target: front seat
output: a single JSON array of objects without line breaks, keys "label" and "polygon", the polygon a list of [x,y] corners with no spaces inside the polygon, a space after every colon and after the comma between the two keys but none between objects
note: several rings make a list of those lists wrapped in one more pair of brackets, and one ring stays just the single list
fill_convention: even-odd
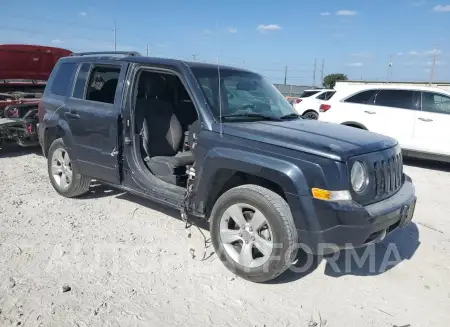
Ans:
[{"label": "front seat", "polygon": [[146,98],[136,99],[136,111],[142,115],[143,121],[141,134],[143,147],[146,154],[145,162],[151,172],[160,179],[172,184],[176,184],[180,175],[184,175],[186,170],[186,166],[194,163],[194,155],[190,152],[178,152],[182,147],[182,143],[184,140],[184,134],[180,123],[175,114],[172,105],[168,102],[160,99],[159,96],[165,91],[165,81],[161,75],[153,74],[146,79]]}]

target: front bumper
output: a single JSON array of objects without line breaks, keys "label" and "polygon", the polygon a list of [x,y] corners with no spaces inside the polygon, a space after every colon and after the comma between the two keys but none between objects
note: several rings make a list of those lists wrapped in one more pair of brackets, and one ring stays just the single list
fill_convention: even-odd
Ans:
[{"label": "front bumper", "polygon": [[299,239],[305,250],[316,254],[327,254],[344,249],[362,247],[383,240],[385,236],[396,229],[405,227],[412,219],[414,214],[416,199],[414,186],[410,178],[407,177],[403,186],[396,194],[382,201],[366,206],[361,206],[353,201],[342,203],[334,202],[336,203],[321,201],[315,203],[313,211],[316,216],[316,224],[312,223],[311,218],[308,219],[308,225],[313,228],[305,229],[298,229]]}]

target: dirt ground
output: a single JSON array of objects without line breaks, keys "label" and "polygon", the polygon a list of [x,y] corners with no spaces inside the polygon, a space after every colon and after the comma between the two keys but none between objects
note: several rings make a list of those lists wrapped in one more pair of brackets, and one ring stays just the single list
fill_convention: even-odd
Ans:
[{"label": "dirt ground", "polygon": [[[415,181],[418,200],[414,224],[394,233],[380,244],[370,247],[375,270],[367,265],[360,266],[344,255],[332,263],[316,258],[310,268],[300,273],[291,271],[269,284],[254,284],[238,278],[226,270],[209,245],[203,262],[203,238],[199,230],[193,228],[190,240],[177,212],[170,211],[152,203],[93,183],[91,193],[80,199],[66,199],[56,194],[48,180],[45,160],[37,150],[5,150],[0,150],[0,326],[273,326],[338,327],[448,326],[450,319],[450,208],[447,197],[450,193],[450,165],[426,164],[422,162],[410,162],[404,169]],[[383,263],[390,244],[397,244],[396,262],[386,267]],[[304,258],[300,257],[295,267],[301,267]],[[208,239],[209,232],[201,230]]]}]

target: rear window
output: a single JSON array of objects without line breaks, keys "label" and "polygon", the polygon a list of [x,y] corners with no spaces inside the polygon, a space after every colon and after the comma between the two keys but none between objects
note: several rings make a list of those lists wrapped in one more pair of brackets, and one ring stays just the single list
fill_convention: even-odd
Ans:
[{"label": "rear window", "polygon": [[326,101],[332,98],[333,96],[336,92],[337,91],[326,91],[328,92],[324,92],[318,96],[317,95],[317,99],[321,100],[325,100]]},{"label": "rear window", "polygon": [[370,100],[372,104],[373,104],[375,93],[378,91],[376,90],[365,90],[367,91],[360,92],[352,96],[345,100],[345,102],[352,103],[365,104],[369,103]]},{"label": "rear window", "polygon": [[299,96],[302,98],[306,98],[316,94],[320,92],[320,90],[316,90],[318,91],[305,91]]},{"label": "rear window", "polygon": [[75,63],[62,63],[58,68],[55,76],[51,82],[51,86],[50,91],[53,95],[63,96],[67,95],[68,92],[71,85],[72,78],[74,74],[77,64]]}]

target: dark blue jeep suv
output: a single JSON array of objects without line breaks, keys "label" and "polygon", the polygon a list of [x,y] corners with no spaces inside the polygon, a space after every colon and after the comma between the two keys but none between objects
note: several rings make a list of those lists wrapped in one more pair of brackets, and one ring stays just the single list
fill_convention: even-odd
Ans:
[{"label": "dark blue jeep suv", "polygon": [[410,178],[404,174],[401,150],[396,140],[375,133],[344,126],[301,119],[287,101],[267,79],[250,71],[230,67],[168,59],[143,57],[136,53],[101,52],[74,54],[59,60],[52,73],[39,106],[39,138],[44,154],[47,158],[49,179],[57,192],[66,197],[75,197],[86,193],[93,179],[180,210],[182,217],[197,216],[210,222],[211,237],[217,254],[227,267],[243,278],[256,282],[268,281],[283,273],[295,259],[298,248],[314,253],[328,253],[349,247],[359,247],[382,240],[388,233],[412,220],[416,200],[414,187]]}]

